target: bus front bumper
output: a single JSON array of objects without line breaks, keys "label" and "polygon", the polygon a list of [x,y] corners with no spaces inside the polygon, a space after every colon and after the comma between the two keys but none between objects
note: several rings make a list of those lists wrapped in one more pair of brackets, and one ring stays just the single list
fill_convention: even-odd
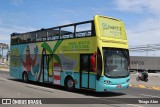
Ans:
[{"label": "bus front bumper", "polygon": [[129,88],[129,82],[127,82],[127,83],[115,85],[109,84],[105,84],[101,83],[97,84],[96,89],[97,92],[105,92],[110,91],[123,90]]}]

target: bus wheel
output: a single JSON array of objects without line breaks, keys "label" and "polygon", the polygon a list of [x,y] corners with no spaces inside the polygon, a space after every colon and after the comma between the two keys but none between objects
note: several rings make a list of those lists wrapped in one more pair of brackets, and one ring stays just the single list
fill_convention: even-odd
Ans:
[{"label": "bus wheel", "polygon": [[72,77],[67,77],[65,80],[65,86],[68,91],[74,91],[75,87],[75,83]]},{"label": "bus wheel", "polygon": [[28,82],[28,75],[25,71],[22,76],[23,83],[24,82]]}]

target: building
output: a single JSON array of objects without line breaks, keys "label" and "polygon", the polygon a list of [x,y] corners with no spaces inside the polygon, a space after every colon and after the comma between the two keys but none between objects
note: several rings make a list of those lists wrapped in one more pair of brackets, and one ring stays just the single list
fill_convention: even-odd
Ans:
[{"label": "building", "polygon": [[136,71],[140,71],[138,72],[145,70],[146,70],[151,73],[158,73],[159,72],[160,74],[160,57],[153,57],[139,56],[130,56],[130,70],[131,72]]},{"label": "building", "polygon": [[[0,43],[0,64],[6,64],[8,60],[9,56],[8,57],[6,60],[6,55],[3,54],[7,51],[8,51],[9,47],[8,44],[2,43]],[[5,51],[5,52],[4,53],[4,51]]]}]

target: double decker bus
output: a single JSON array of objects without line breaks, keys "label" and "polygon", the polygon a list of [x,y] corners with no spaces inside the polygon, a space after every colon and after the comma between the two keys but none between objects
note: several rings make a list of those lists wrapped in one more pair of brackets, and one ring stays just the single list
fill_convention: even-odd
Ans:
[{"label": "double decker bus", "polygon": [[111,17],[95,15],[93,20],[76,23],[44,29],[39,30],[25,33],[12,33],[11,36],[10,59],[10,76],[17,79],[21,79],[26,82],[29,81],[34,81],[54,84],[55,85],[65,86],[67,90],[72,91],[76,88],[77,89],[89,89],[98,92],[114,91],[115,90],[125,89],[129,87],[130,76],[129,67],[129,58],[128,43],[123,22],[120,20]]}]

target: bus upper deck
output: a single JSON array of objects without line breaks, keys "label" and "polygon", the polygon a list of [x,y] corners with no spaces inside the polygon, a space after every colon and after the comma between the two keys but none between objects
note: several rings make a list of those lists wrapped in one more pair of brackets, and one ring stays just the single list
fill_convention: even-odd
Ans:
[{"label": "bus upper deck", "polygon": [[[40,42],[47,41],[60,40],[65,39],[78,38],[92,36],[98,36],[103,42],[111,44],[114,46],[114,42],[116,44],[125,45],[122,47],[127,48],[128,48],[126,35],[124,26],[122,21],[117,19],[112,18],[103,16],[100,16],[96,15],[93,20],[86,21],[77,23],[69,24],[61,26],[50,28],[45,29],[43,28],[40,30],[35,31],[31,32],[23,33],[12,33],[11,36],[11,45],[21,44],[28,43]],[[120,42],[119,40],[120,38]]]},{"label": "bus upper deck", "polygon": [[21,44],[28,43],[41,42],[45,41],[49,41],[65,39],[78,38],[82,37],[95,36],[95,32],[94,28],[95,28],[93,20],[89,20],[91,21],[87,21],[76,23],[60,26],[46,29],[42,28],[41,30],[33,31],[34,32],[20,33],[12,33],[11,36],[11,45]]}]

